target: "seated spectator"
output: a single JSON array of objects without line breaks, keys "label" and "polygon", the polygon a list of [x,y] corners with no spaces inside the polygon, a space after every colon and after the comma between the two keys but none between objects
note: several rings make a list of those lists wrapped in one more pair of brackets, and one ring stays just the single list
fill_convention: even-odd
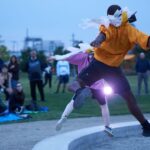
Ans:
[{"label": "seated spectator", "polygon": [[1,70],[0,77],[0,87],[1,91],[3,91],[5,95],[5,100],[8,101],[9,99],[9,95],[10,95],[12,91],[11,84],[11,80],[12,76],[11,73],[8,72],[8,67],[5,65],[3,65]]},{"label": "seated spectator", "polygon": [[9,112],[14,113],[22,113],[24,108],[25,94],[24,94],[22,86],[20,82],[18,82],[15,89],[13,91],[11,95],[10,94],[9,105]]}]

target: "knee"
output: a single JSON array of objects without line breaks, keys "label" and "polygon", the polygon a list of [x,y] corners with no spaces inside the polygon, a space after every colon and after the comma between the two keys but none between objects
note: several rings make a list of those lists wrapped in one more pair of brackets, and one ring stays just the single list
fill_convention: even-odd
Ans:
[{"label": "knee", "polygon": [[73,108],[74,106],[74,109],[78,110],[82,108],[83,107],[83,103],[77,102],[79,101],[74,101]]},{"label": "knee", "polygon": [[86,85],[83,80],[82,80],[78,78],[78,83],[79,83],[81,88],[84,88]]},{"label": "knee", "polygon": [[91,90],[88,88],[81,88],[77,90],[75,95],[73,99],[74,99],[74,108],[76,109],[80,109],[82,106],[83,108],[83,106],[87,100],[87,98],[92,96]]}]

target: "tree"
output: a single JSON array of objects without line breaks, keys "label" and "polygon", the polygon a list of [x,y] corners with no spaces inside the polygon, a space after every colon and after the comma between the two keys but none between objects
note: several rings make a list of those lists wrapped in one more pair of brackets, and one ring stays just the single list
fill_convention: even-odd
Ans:
[{"label": "tree", "polygon": [[62,55],[63,53],[63,51],[64,47],[62,46],[58,47],[57,47],[54,52],[54,55]]},{"label": "tree", "polygon": [[9,53],[6,46],[2,45],[0,45],[0,53],[2,57],[3,61],[8,61],[10,56],[9,57]]}]

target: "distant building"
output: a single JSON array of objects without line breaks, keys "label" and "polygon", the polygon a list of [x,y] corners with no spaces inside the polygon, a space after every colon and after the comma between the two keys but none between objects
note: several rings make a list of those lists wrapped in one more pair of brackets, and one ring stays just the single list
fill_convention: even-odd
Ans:
[{"label": "distant building", "polygon": [[43,49],[46,55],[53,55],[54,52],[56,48],[60,47],[64,47],[64,43],[62,41],[58,40],[52,40],[50,41],[46,40],[48,41],[43,41]]},{"label": "distant building", "polygon": [[36,37],[26,37],[24,41],[24,49],[30,48],[35,49],[39,51],[40,50],[42,50],[43,46],[43,42],[42,38]]},{"label": "distant building", "polygon": [[64,47],[64,43],[62,41],[58,40],[43,40],[42,38],[36,37],[31,37],[27,36],[24,41],[24,49],[25,49],[29,48],[34,49],[38,51],[43,50],[46,56],[51,55],[53,55],[54,52],[57,47]]}]

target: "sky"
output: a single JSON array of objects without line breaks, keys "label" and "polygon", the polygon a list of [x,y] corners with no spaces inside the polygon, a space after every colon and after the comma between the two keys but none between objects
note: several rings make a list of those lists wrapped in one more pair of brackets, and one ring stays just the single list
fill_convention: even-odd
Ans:
[{"label": "sky", "polygon": [[66,47],[71,45],[71,37],[74,32],[76,40],[81,40],[85,42],[89,42],[93,40],[96,36],[99,30],[95,28],[91,28],[84,30],[81,28],[79,26],[83,19],[90,18],[98,18],[102,16],[106,16],[106,12],[108,7],[113,4],[117,4],[123,7],[128,7],[132,12],[137,11],[137,18],[136,27],[146,33],[150,35],[150,17],[149,12],[150,0],[0,0],[0,34],[1,38],[0,40],[4,40],[9,49],[15,48],[15,50],[22,48],[24,39],[26,35],[26,31],[28,28],[29,36],[34,37],[40,37],[44,40],[60,40],[64,42]]}]

